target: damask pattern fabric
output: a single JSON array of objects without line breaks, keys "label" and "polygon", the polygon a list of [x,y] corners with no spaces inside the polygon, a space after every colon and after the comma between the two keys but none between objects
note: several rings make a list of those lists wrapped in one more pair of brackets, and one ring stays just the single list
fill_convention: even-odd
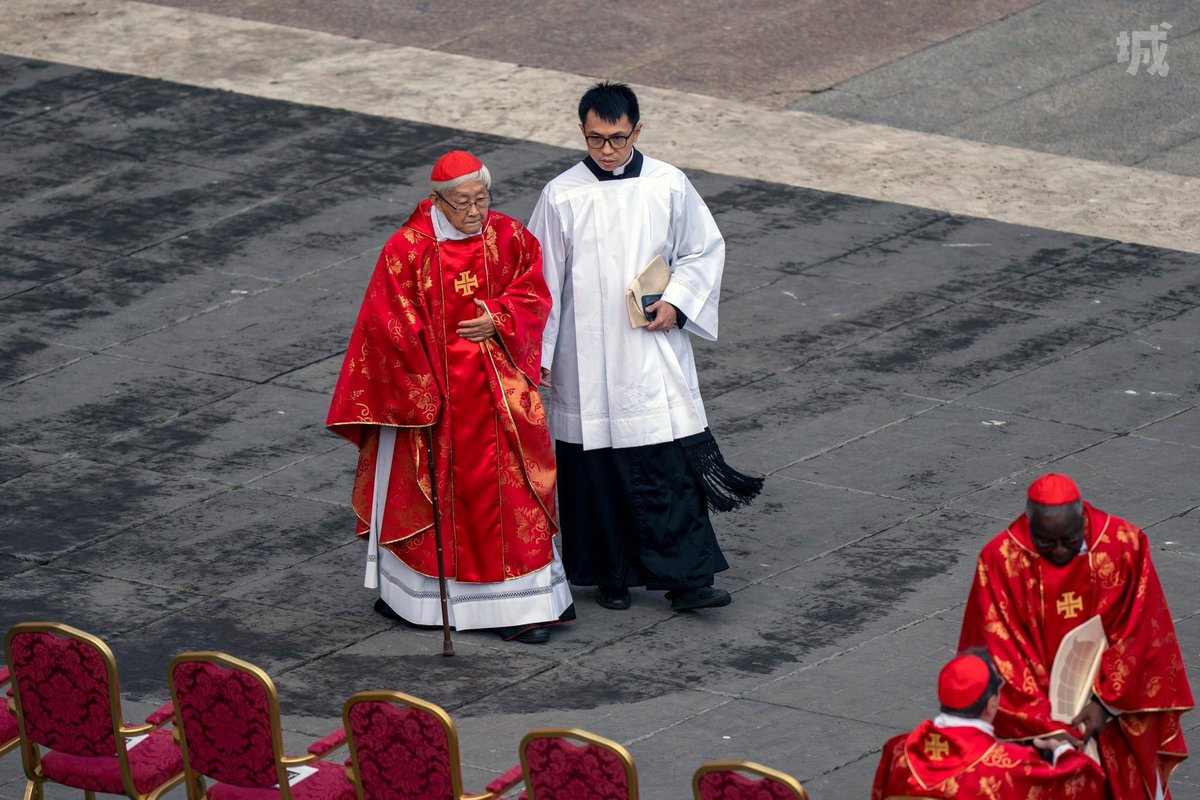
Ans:
[{"label": "damask pattern fabric", "polygon": [[702,776],[699,782],[700,797],[704,800],[795,800],[799,796],[792,788],[767,777],[752,779],[731,770],[709,772]]},{"label": "damask pattern fabric", "polygon": [[532,739],[526,746],[525,757],[528,768],[527,780],[537,800],[629,800],[630,790],[625,765],[621,758],[605,748],[592,744],[578,745],[561,738]]},{"label": "damask pattern fabric", "polygon": [[[347,777],[343,766],[326,761],[309,762],[306,766],[315,767],[317,772],[290,786],[292,800],[355,800],[355,790]],[[210,786],[207,793],[207,800],[279,800],[281,794],[279,788],[249,788],[217,783]]]},{"label": "damask pattern fabric", "polygon": [[[76,788],[115,794],[125,794],[120,771],[119,759],[115,756],[82,756],[59,752],[47,752],[42,756],[41,763],[43,774],[52,781]],[[169,729],[157,729],[145,739],[127,751],[129,765],[135,788],[142,793],[148,793],[182,771],[183,763],[181,750],[174,740]]]},{"label": "damask pattern fabric", "polygon": [[451,765],[447,732],[441,721],[423,710],[398,706],[386,701],[360,701],[351,708],[349,716],[349,732],[353,740],[357,759],[356,769],[362,783],[365,796],[374,800],[447,800],[453,796],[452,770],[458,770],[458,764]]},{"label": "damask pattern fabric", "polygon": [[102,654],[90,643],[45,632],[22,632],[13,638],[10,645],[12,678],[20,693],[27,734],[31,740],[50,749],[77,756],[115,756],[116,750],[111,712],[107,664]]},{"label": "damask pattern fabric", "polygon": [[254,675],[212,663],[184,661],[176,665],[173,674],[179,713],[191,768],[220,782],[243,787],[271,787],[278,782],[267,691]]}]

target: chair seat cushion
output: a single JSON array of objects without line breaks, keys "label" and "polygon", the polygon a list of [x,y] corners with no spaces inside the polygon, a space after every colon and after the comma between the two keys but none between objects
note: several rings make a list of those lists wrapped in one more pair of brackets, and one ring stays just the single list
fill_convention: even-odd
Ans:
[{"label": "chair seat cushion", "polygon": [[8,710],[7,705],[0,696],[0,746],[19,736],[19,726],[16,717]]},{"label": "chair seat cushion", "polygon": [[[355,788],[348,778],[344,767],[337,763],[326,761],[313,761],[304,765],[317,768],[317,772],[292,785],[291,792],[293,800],[353,800],[356,795]],[[212,783],[209,787],[206,796],[208,800],[278,800],[280,793],[279,788],[250,788],[221,783]]]},{"label": "chair seat cushion", "polygon": [[[117,794],[126,794],[121,779],[119,761],[116,756],[80,756],[51,751],[43,755],[41,761],[43,774],[51,780],[78,789]],[[156,729],[145,739],[127,751],[135,788],[141,793],[148,793],[182,772],[182,754],[168,729]]]}]

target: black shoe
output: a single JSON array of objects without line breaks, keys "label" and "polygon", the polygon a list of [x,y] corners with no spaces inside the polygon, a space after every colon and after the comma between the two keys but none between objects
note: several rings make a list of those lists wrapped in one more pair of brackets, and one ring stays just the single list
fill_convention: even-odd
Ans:
[{"label": "black shoe", "polygon": [[549,642],[550,638],[550,633],[548,628],[542,627],[535,627],[521,633],[511,640],[527,644],[545,644]]},{"label": "black shoe", "polygon": [[380,597],[374,602],[373,610],[378,614],[389,620],[401,622],[404,619],[398,614]]},{"label": "black shoe", "polygon": [[670,601],[673,610],[678,611],[721,607],[729,605],[732,599],[727,591],[709,586],[685,590],[675,590],[667,593],[667,597]]},{"label": "black shoe", "polygon": [[595,597],[596,602],[603,607],[613,610],[625,610],[631,607],[631,595],[628,589],[624,587],[616,587],[600,586],[597,590]]}]

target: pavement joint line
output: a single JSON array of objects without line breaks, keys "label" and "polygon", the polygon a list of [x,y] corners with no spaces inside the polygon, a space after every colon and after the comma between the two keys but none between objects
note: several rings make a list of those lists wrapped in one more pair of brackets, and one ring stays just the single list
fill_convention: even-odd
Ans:
[{"label": "pavement joint line", "polygon": [[730,697],[710,708],[689,714],[683,718],[670,723],[657,729],[652,730],[633,738],[623,743],[627,746],[631,746],[635,744],[672,729],[712,711],[725,706],[740,698]]},{"label": "pavement joint line", "polygon": [[[571,109],[592,78],[566,73],[124,0],[7,0],[9,24],[0,33],[0,52],[318,106],[438,125],[579,150]],[[643,135],[649,152],[681,167],[822,190],[1013,223],[1200,253],[1200,211],[1180,203],[1162,204],[1162,197],[1193,197],[1198,181],[1194,178],[853,121],[640,85],[644,107],[654,110]],[[448,79],[466,71],[476,77],[471,83]]]},{"label": "pavement joint line", "polygon": [[[920,409],[898,420],[894,420],[885,424],[842,441],[827,446],[768,472],[767,477],[775,476],[779,473],[791,467],[806,461],[812,460],[849,445],[863,439],[914,419],[930,411],[946,406],[950,401],[941,401],[925,409]],[[831,488],[841,488],[854,491],[848,487],[839,487],[816,482],[790,478],[781,474],[779,477]],[[891,499],[904,500],[909,499],[881,494]],[[868,492],[862,492],[868,494],[873,494]]]},{"label": "pavement joint line", "polygon": [[969,398],[975,395],[968,395],[951,402],[953,406],[967,410],[975,410],[991,412],[1021,419],[1055,424],[1108,435],[1112,435],[1113,431],[1106,429],[1074,422],[1039,416],[1035,414],[970,403]]}]

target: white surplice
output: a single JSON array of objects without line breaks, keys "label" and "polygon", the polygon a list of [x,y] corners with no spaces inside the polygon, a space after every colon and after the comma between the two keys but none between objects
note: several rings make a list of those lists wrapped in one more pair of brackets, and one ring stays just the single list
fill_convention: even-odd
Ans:
[{"label": "white surplice", "polygon": [[[724,241],[710,212],[683,172],[669,164],[644,156],[640,176],[600,181],[582,161],[556,178],[544,188],[527,227],[542,243],[544,272],[554,303],[543,337],[543,366],[552,370],[549,418],[553,439],[583,445],[584,450],[630,447],[667,442],[701,432],[707,425],[689,333],[711,340],[717,339],[719,294],[724,263]],[[673,275],[663,297],[688,317],[684,327],[660,333],[630,327],[625,296],[629,284],[657,254],[663,256]]]}]

